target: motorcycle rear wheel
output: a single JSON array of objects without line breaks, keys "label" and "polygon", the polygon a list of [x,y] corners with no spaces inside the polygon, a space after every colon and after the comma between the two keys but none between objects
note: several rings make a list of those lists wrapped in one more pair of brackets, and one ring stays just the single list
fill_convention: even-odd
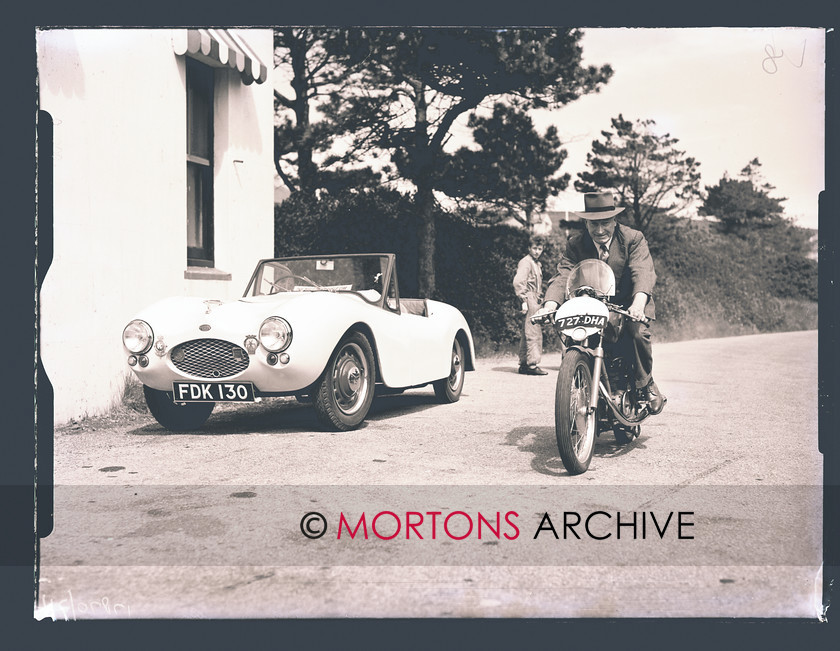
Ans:
[{"label": "motorcycle rear wheel", "polygon": [[555,430],[560,456],[564,466],[571,475],[581,474],[588,469],[593,455],[597,424],[597,413],[587,411],[593,390],[597,391],[592,379],[589,357],[577,350],[566,350],[557,379],[555,402]]}]

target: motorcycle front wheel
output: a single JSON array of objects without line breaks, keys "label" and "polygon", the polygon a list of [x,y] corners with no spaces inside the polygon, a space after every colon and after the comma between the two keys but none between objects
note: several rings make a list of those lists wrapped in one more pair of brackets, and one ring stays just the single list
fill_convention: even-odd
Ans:
[{"label": "motorcycle front wheel", "polygon": [[588,469],[593,454],[597,423],[597,414],[588,410],[593,389],[597,391],[592,379],[589,357],[577,350],[566,350],[558,375],[555,400],[555,430],[560,456],[564,466],[571,475],[581,474]]}]

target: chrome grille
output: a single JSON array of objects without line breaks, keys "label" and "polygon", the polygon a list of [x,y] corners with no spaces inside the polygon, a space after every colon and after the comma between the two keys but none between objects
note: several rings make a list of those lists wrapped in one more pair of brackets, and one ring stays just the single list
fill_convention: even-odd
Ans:
[{"label": "chrome grille", "polygon": [[186,342],[173,348],[171,354],[172,363],[181,371],[192,376],[203,378],[221,378],[233,376],[245,370],[249,364],[249,358],[247,352],[239,346],[226,341],[214,339],[200,339]]}]

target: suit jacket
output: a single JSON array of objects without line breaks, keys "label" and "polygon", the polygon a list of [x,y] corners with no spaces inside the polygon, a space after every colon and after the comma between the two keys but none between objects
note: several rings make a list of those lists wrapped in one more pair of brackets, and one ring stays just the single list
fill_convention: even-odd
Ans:
[{"label": "suit jacket", "polygon": [[[615,302],[628,307],[637,292],[643,292],[650,297],[645,310],[646,317],[655,318],[655,307],[653,299],[653,290],[656,279],[654,266],[645,237],[641,232],[621,224],[617,224],[610,244],[608,263],[616,277],[616,292]],[[545,301],[551,300],[561,304],[565,301],[565,291],[566,281],[572,268],[583,259],[598,258],[597,248],[587,230],[569,237],[565,251],[558,265],[558,272],[550,281],[546,291]]]}]

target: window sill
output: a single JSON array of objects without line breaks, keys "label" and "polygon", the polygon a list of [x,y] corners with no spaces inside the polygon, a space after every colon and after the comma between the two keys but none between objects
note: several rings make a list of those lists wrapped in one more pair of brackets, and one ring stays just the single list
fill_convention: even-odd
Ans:
[{"label": "window sill", "polygon": [[192,280],[203,280],[226,281],[232,280],[232,276],[229,272],[225,272],[211,267],[188,267],[184,273],[184,278]]}]

